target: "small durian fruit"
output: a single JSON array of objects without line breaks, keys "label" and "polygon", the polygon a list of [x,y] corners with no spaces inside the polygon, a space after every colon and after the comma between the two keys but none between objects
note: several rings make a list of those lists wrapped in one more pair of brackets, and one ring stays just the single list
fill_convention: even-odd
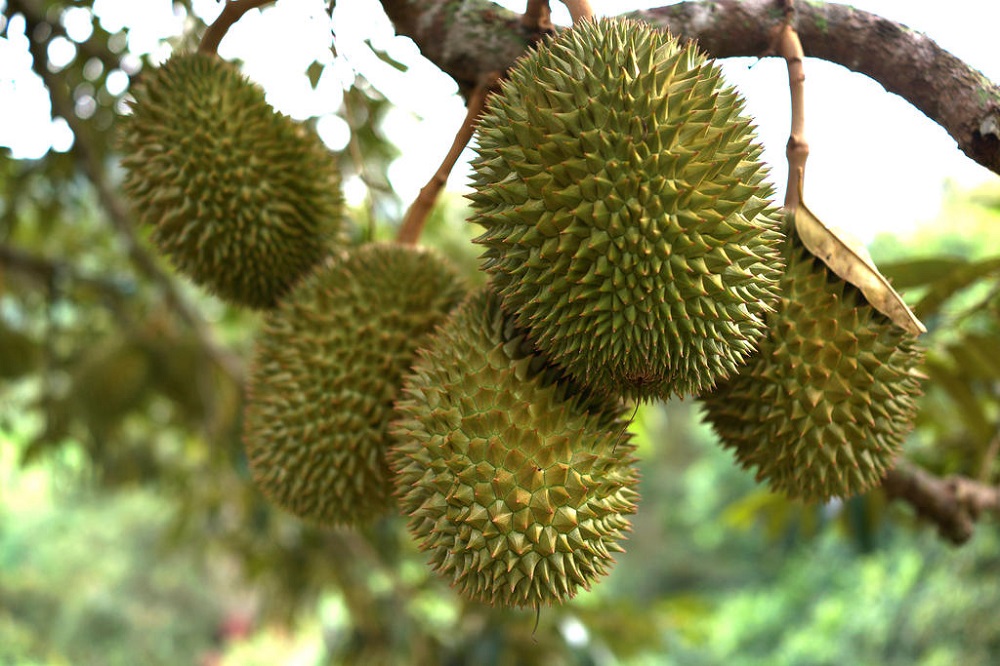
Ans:
[{"label": "small durian fruit", "polygon": [[389,438],[388,427],[403,376],[415,359],[416,350],[465,294],[456,273],[437,254],[409,246],[370,244],[333,259],[299,283],[274,311],[268,312],[258,338],[248,384],[244,423],[244,440],[253,477],[264,495],[286,510],[319,524],[358,525],[373,520],[394,506],[386,456]]},{"label": "small durian fruit", "polygon": [[139,221],[152,227],[151,240],[181,273],[212,293],[233,304],[262,309],[270,308],[336,244],[343,225],[339,170],[335,160],[315,133],[276,111],[265,100],[264,91],[241,74],[237,67],[210,54],[175,54],[160,67],[148,72],[132,87],[131,115],[124,117],[119,138],[125,172],[124,190]]},{"label": "small durian fruit", "polygon": [[703,397],[706,419],[743,468],[756,468],[757,480],[765,480],[771,488],[793,498],[822,501],[861,493],[880,483],[911,429],[921,388],[917,368],[923,355],[915,338],[873,308],[858,289],[839,278],[803,246],[790,227],[785,249],[787,270],[782,280],[782,296],[776,312],[767,317],[768,336],[761,343],[759,352],[737,375]]},{"label": "small durian fruit", "polygon": [[734,373],[752,353],[764,330],[764,318],[776,301],[780,269],[780,224],[770,200],[772,193],[741,95],[723,83],[720,69],[689,43],[682,45],[669,35],[633,20],[614,18],[582,23],[543,43],[513,67],[501,90],[491,98],[478,130],[477,156],[473,160],[472,220],[486,229],[475,241],[485,247],[482,267],[491,275],[506,307],[541,350],[582,382],[611,395],[645,400],[701,392]]},{"label": "small durian fruit", "polygon": [[505,607],[538,607],[564,602],[607,572],[630,524],[625,515],[635,513],[637,475],[621,406],[567,381],[560,370],[537,354],[501,310],[498,297],[486,287],[474,293],[433,336],[406,379],[397,410],[401,414],[391,428],[395,439],[389,455],[400,504],[421,549],[430,552],[430,565],[467,599]]}]

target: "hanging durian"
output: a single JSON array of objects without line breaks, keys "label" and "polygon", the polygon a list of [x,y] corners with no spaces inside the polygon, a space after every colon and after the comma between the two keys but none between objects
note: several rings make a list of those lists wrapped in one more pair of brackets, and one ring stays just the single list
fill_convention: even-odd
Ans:
[{"label": "hanging durian", "polygon": [[852,496],[878,485],[899,452],[904,438],[912,427],[921,387],[916,369],[923,355],[913,336],[870,305],[858,289],[842,280],[805,248],[790,225],[785,247],[787,270],[781,282],[782,297],[776,312],[767,317],[768,333],[757,354],[739,374],[703,397],[708,422],[743,467],[756,469],[758,479],[790,497],[813,500]]},{"label": "hanging durian", "polygon": [[565,601],[606,573],[629,525],[626,515],[635,512],[637,476],[620,403],[605,401],[562,377],[562,372],[538,355],[501,311],[497,296],[484,288],[463,304],[429,342],[407,378],[397,409],[401,416],[391,427],[396,440],[389,454],[401,507],[421,548],[429,552],[431,566],[469,599],[506,607],[538,607]]},{"label": "hanging durian", "polygon": [[690,43],[683,45],[667,34],[637,21],[615,18],[582,23],[544,43],[514,66],[500,92],[492,97],[479,125],[472,200],[475,221],[486,229],[475,241],[485,247],[483,268],[491,274],[504,304],[540,349],[579,380],[605,393],[640,399],[701,392],[740,368],[764,332],[764,318],[776,300],[781,267],[779,222],[769,202],[772,192],[741,96],[722,82],[721,71]]},{"label": "hanging durian", "polygon": [[392,489],[385,457],[389,437],[387,429],[403,375],[413,362],[416,350],[464,294],[456,273],[435,254],[408,246],[372,244],[330,261],[299,284],[265,319],[256,347],[250,376],[243,434],[253,475],[262,492],[280,506],[304,518],[323,524],[359,525],[382,515],[392,506]]},{"label": "hanging durian", "polygon": [[234,65],[209,54],[175,54],[159,68],[146,72],[131,90],[134,100],[120,134],[125,191],[139,220],[152,228],[151,239],[180,272],[211,292],[232,303],[257,308],[269,308],[328,253],[341,228],[342,200],[336,162],[313,131],[272,110],[261,88],[247,80]]}]

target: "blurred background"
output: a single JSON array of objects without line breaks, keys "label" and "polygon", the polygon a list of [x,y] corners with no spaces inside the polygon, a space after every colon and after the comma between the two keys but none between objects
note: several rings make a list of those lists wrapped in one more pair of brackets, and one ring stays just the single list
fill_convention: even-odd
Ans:
[{"label": "blurred background", "polygon": [[[610,577],[561,608],[505,613],[462,601],[426,567],[398,517],[388,517],[364,532],[314,529],[270,506],[252,486],[240,441],[241,379],[260,317],[227,307],[174,275],[130,224],[121,193],[113,130],[132,78],[196,39],[222,8],[216,1],[0,0],[0,664],[747,664],[993,664],[1000,653],[1000,538],[994,521],[982,520],[970,542],[955,548],[880,491],[825,505],[803,505],[770,493],[718,446],[693,400],[642,406],[632,429],[641,460],[642,500],[629,541]],[[876,83],[829,63],[807,60],[808,138],[812,146],[806,200],[821,219],[855,231],[927,326],[926,394],[905,455],[937,475],[960,474],[995,486],[1000,435],[1000,178],[966,159],[941,129]],[[396,37],[376,1],[283,0],[243,17],[219,48],[223,57],[240,60],[279,110],[314,126],[340,160],[357,235],[391,239],[406,207],[437,167],[465,113],[454,82],[420,57],[411,40]],[[856,5],[925,32],[995,81],[1000,80],[1000,55],[994,47],[1000,7],[986,0],[949,2],[946,20],[928,3],[874,0]],[[747,97],[777,183],[782,183],[789,120],[785,65],[776,60],[733,59],[723,67]],[[464,198],[468,169],[460,162],[422,237],[479,280]],[[662,3],[608,1],[593,4],[603,15]],[[554,2],[556,22],[569,22]]]}]

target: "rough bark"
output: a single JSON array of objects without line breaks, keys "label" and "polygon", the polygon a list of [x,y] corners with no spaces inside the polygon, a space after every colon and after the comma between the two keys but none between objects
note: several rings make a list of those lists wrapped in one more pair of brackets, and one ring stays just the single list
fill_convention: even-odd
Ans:
[{"label": "rough bark", "polygon": [[939,478],[922,469],[904,461],[900,461],[899,465],[887,475],[882,485],[888,497],[906,502],[912,506],[919,517],[936,524],[942,536],[957,545],[964,543],[972,536],[977,520],[981,513],[1000,514],[1000,488],[981,483],[965,477],[957,476]]},{"label": "rough bark", "polygon": [[[970,158],[1000,174],[1000,88],[976,70],[941,48],[931,38],[882,17],[843,5],[798,2],[796,28],[807,56],[825,59],[875,79],[888,91],[900,95],[944,128]],[[488,0],[380,0],[399,34],[411,37],[429,60],[455,79],[463,90],[470,90],[486,71],[506,70],[539,36],[524,28],[519,15],[503,9]],[[631,17],[668,29],[680,37],[697,40],[703,49],[716,58],[771,55],[774,31],[783,19],[784,0],[718,0],[693,2],[629,13]]]}]

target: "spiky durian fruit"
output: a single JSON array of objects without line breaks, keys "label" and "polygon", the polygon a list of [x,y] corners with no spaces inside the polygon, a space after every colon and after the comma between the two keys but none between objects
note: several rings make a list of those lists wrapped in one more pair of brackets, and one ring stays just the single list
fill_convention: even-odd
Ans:
[{"label": "spiky durian fruit", "polygon": [[266,318],[256,344],[255,358],[250,375],[243,433],[253,476],[263,493],[280,506],[304,518],[324,524],[358,525],[379,516],[393,505],[386,455],[389,438],[388,427],[404,373],[410,368],[418,348],[464,294],[456,274],[435,254],[404,245],[367,245],[328,263],[298,284]]},{"label": "spiky durian fruit", "polygon": [[473,220],[486,229],[475,241],[485,246],[483,266],[492,276],[507,308],[540,348],[580,380],[610,394],[645,399],[703,391],[741,367],[764,332],[763,318],[776,300],[781,267],[779,222],[768,200],[772,192],[749,119],[742,115],[743,99],[721,81],[721,71],[691,44],[684,45],[643,23],[619,18],[583,23],[546,42],[514,66],[500,92],[492,97],[480,123],[474,169]]},{"label": "spiky durian fruit", "polygon": [[563,378],[561,372],[538,355],[502,313],[496,295],[484,288],[463,304],[433,337],[405,381],[403,395],[396,408],[401,415],[391,428],[396,440],[389,455],[403,512],[410,516],[409,527],[423,549],[430,552],[430,564],[467,598],[507,607],[537,607],[565,601],[606,573],[629,525],[626,515],[635,512],[637,476],[620,403],[605,400]]},{"label": "spiky durian fruit", "polygon": [[211,292],[232,303],[257,308],[269,308],[327,254],[341,228],[342,201],[337,164],[316,135],[266,103],[263,90],[245,78],[235,66],[210,54],[175,54],[161,67],[146,73],[132,89],[132,114],[124,119],[120,139],[125,171],[124,189],[138,219],[152,227],[151,240],[181,272]]},{"label": "spiky durian fruit", "polygon": [[743,468],[756,468],[758,479],[793,498],[820,500],[853,495],[877,485],[891,465],[912,425],[921,388],[916,369],[922,355],[915,338],[870,306],[858,289],[839,278],[805,248],[791,229],[784,249],[788,268],[782,280],[782,296],[776,312],[767,317],[768,336],[761,343],[759,353],[734,377],[703,398],[707,417],[725,447],[730,448]]}]

